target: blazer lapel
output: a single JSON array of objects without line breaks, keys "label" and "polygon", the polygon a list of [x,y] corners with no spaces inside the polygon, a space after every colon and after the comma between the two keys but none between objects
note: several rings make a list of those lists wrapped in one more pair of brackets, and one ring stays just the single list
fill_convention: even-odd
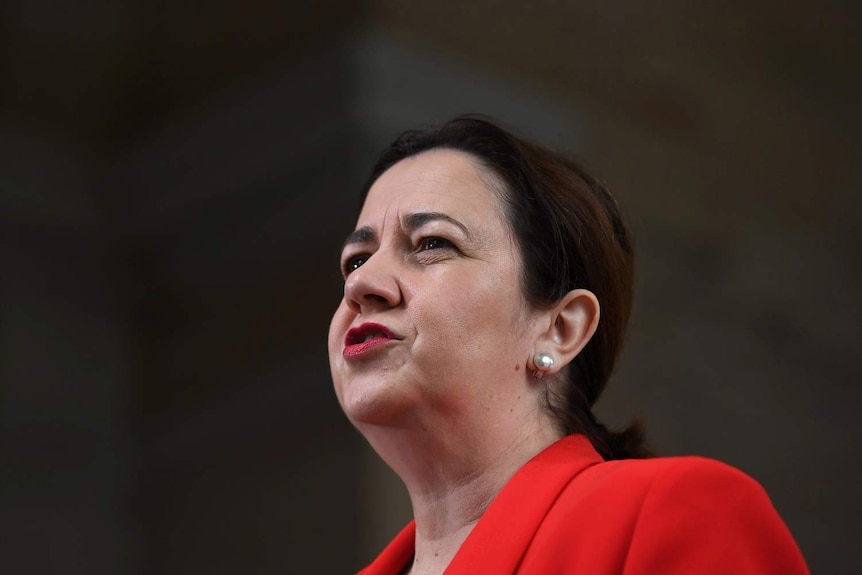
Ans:
[{"label": "blazer lapel", "polygon": [[358,573],[357,575],[396,575],[402,572],[411,560],[415,551],[415,522],[411,521],[386,547],[372,563]]}]

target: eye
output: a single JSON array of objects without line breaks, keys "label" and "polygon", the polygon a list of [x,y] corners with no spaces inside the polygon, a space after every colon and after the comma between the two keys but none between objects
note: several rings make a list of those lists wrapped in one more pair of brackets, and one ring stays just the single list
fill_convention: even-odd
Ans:
[{"label": "eye", "polygon": [[345,276],[348,275],[363,265],[370,257],[366,254],[361,254],[359,255],[353,256],[345,260],[342,270]]},{"label": "eye", "polygon": [[445,239],[437,237],[427,237],[420,240],[418,247],[418,251],[423,251],[439,249],[452,248],[454,247],[452,243]]}]

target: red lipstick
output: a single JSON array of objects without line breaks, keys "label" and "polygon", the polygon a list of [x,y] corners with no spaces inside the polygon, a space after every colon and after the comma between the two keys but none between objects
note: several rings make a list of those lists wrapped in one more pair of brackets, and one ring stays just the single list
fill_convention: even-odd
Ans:
[{"label": "red lipstick", "polygon": [[357,327],[350,329],[345,336],[345,346],[343,352],[343,356],[348,359],[358,358],[371,350],[389,342],[397,339],[389,329],[379,324],[373,323],[364,323]]}]

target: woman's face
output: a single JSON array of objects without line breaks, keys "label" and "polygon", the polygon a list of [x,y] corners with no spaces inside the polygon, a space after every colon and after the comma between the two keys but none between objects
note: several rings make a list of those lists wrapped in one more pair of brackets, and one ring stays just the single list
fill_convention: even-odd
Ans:
[{"label": "woman's face", "polygon": [[395,424],[411,417],[484,417],[494,423],[520,400],[529,379],[524,368],[532,353],[536,321],[521,292],[519,251],[505,220],[500,198],[492,188],[495,179],[470,156],[459,151],[433,150],[400,161],[381,176],[370,189],[354,231],[347,238],[340,261],[345,278],[344,296],[332,319],[328,339],[331,368],[336,394],[344,411],[355,424]]}]

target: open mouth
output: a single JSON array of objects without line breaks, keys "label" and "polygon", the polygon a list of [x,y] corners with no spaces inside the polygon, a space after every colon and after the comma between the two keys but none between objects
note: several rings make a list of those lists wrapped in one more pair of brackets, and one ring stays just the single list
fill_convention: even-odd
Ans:
[{"label": "open mouth", "polygon": [[361,344],[380,339],[394,339],[394,335],[385,327],[378,324],[367,323],[359,326],[348,331],[345,338],[345,345],[348,346]]},{"label": "open mouth", "polygon": [[348,331],[345,337],[345,346],[342,354],[347,358],[358,358],[364,355],[371,350],[383,344],[397,339],[392,332],[382,325],[370,323],[366,323]]},{"label": "open mouth", "polygon": [[364,343],[377,339],[392,339],[382,332],[370,332],[372,333],[367,333],[363,336],[355,335],[352,337],[347,338],[347,345],[352,345]]}]

